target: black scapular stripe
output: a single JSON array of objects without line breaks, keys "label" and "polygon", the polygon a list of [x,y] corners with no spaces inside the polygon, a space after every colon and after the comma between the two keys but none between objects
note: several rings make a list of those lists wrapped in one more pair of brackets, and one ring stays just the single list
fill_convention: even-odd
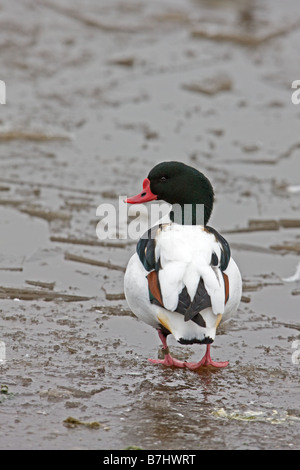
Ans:
[{"label": "black scapular stripe", "polygon": [[[222,236],[213,228],[209,226],[205,227],[207,231],[214,234],[217,240],[221,245],[221,254],[220,267],[222,271],[225,271],[229,263],[231,256],[231,252],[230,247],[226,239]],[[212,263],[214,266],[216,261],[212,259]]]},{"label": "black scapular stripe", "polygon": [[140,260],[144,267],[149,272],[157,268],[157,264],[155,258],[155,250],[156,242],[155,238],[157,234],[157,232],[160,227],[160,224],[149,229],[140,239],[137,245],[136,250]]}]

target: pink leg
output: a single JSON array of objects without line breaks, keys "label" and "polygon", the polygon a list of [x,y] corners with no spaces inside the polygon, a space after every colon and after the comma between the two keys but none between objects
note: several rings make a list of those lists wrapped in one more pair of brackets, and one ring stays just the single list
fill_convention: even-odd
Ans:
[{"label": "pink leg", "polygon": [[182,361],[180,361],[174,358],[170,355],[169,350],[167,345],[166,336],[160,331],[162,330],[158,330],[158,334],[163,346],[164,354],[164,359],[147,359],[152,363],[157,364],[161,364],[167,366],[171,366],[183,368],[183,366],[184,368],[186,363]]},{"label": "pink leg", "polygon": [[167,343],[166,337],[162,332],[161,330],[158,330],[158,334],[161,341],[163,345],[163,349],[167,349],[168,348]]},{"label": "pink leg", "polygon": [[196,370],[202,366],[209,366],[218,367],[216,368],[226,367],[229,363],[228,361],[222,362],[216,362],[211,359],[210,353],[210,349],[211,345],[207,343],[207,346],[205,354],[202,359],[198,362],[187,362],[185,363],[185,367],[189,368],[191,370]]}]

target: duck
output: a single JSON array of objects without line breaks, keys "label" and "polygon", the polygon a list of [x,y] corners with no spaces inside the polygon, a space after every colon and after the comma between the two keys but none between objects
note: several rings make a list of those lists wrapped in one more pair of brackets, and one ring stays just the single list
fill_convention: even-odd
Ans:
[{"label": "duck", "polygon": [[[215,197],[213,186],[207,177],[197,169],[179,161],[165,161],[154,166],[143,182],[143,189],[138,195],[124,199],[127,204],[141,204],[153,201],[164,201],[170,204],[170,210],[167,219],[163,219],[148,229],[136,244],[136,252],[129,258],[124,277],[124,294],[129,307],[136,317],[157,330],[162,345],[163,359],[149,359],[150,363],[173,367],[185,368],[196,371],[206,366],[221,368],[228,366],[229,361],[214,361],[211,357],[211,345],[215,340],[218,327],[236,313],[241,299],[242,291],[242,280],[239,268],[232,257],[229,243],[219,232],[208,224],[213,208]],[[182,361],[172,356],[168,347],[167,339],[172,334],[178,343],[185,345],[195,344],[206,345],[205,355],[197,362]]]}]

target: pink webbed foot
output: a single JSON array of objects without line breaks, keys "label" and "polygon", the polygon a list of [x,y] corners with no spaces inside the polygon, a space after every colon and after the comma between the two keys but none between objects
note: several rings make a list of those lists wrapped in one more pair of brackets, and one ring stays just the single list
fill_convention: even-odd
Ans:
[{"label": "pink webbed foot", "polygon": [[203,366],[212,366],[218,368],[222,368],[228,366],[229,362],[227,361],[205,361],[205,362],[201,360],[202,361],[196,362],[186,362],[184,366],[191,370],[196,370]]},{"label": "pink webbed foot", "polygon": [[171,367],[187,368],[195,371],[199,369],[203,366],[211,366],[217,368],[222,368],[228,366],[229,362],[227,361],[212,361],[210,354],[210,344],[207,344],[206,352],[202,359],[198,362],[191,362],[181,361],[174,358],[170,355],[166,340],[166,335],[164,335],[160,329],[158,331],[159,336],[163,345],[164,359],[148,359],[151,363],[156,364],[160,364]]},{"label": "pink webbed foot", "polygon": [[220,368],[228,366],[229,362],[227,361],[214,361],[211,359],[210,352],[210,344],[208,344],[207,347],[205,354],[202,359],[198,362],[187,362],[186,361],[185,366],[191,370],[196,370],[203,366],[212,366],[218,368]]},{"label": "pink webbed foot", "polygon": [[182,361],[180,361],[174,358],[168,353],[166,353],[164,359],[148,359],[151,363],[156,364],[160,364],[171,367],[178,367],[182,368],[185,367],[186,363]]}]

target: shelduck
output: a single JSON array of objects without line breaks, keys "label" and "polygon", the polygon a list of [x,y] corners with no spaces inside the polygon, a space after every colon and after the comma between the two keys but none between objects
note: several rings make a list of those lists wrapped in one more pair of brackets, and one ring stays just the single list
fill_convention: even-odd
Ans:
[{"label": "shelduck", "polygon": [[[137,317],[157,330],[163,347],[164,359],[149,359],[152,363],[196,370],[203,366],[226,367],[229,361],[217,362],[211,359],[210,348],[215,339],[217,329],[220,323],[235,313],[241,300],[242,284],[240,272],[232,257],[229,244],[215,229],[207,225],[213,208],[214,198],[214,190],[208,178],[201,172],[181,162],[170,161],[157,164],[143,181],[143,191],[136,196],[127,198],[125,202],[131,204],[144,203],[156,200],[164,200],[172,205],[168,221],[160,223],[150,228],[137,244],[136,252],[130,259],[125,273],[124,286],[126,299],[130,308]],[[206,351],[202,359],[198,362],[181,361],[171,356],[167,343],[167,337],[171,333],[180,344],[190,344],[197,343],[206,345]],[[204,208],[202,221],[199,208]]]}]

